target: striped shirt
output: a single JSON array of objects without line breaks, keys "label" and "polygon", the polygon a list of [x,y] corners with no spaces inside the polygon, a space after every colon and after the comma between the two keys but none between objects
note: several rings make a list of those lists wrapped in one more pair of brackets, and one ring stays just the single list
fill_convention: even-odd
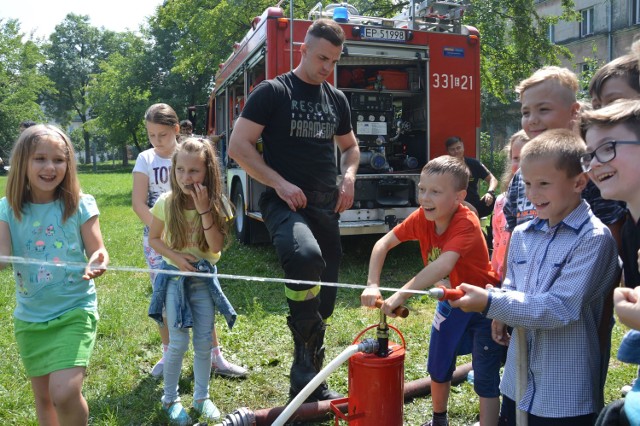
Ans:
[{"label": "striped shirt", "polygon": [[[508,256],[508,267],[502,290],[490,293],[487,316],[512,326],[525,328],[528,351],[528,375],[526,392],[518,404],[519,408],[537,416],[554,418],[579,416],[597,412],[600,398],[600,352],[598,338],[598,329],[605,297],[619,273],[616,243],[607,227],[594,215],[585,200],[556,226],[549,228],[548,221],[537,218],[516,228],[512,235]],[[508,348],[507,362],[501,384],[501,392],[515,401],[515,382],[518,361],[520,357],[515,343]],[[519,337],[514,329],[514,339]]]}]

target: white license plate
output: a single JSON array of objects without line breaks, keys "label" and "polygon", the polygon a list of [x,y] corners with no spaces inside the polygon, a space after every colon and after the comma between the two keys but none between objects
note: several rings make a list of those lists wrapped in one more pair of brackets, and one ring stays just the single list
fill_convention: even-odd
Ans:
[{"label": "white license plate", "polygon": [[365,27],[362,28],[361,38],[365,39],[390,41],[397,42],[406,42],[406,31],[398,29],[393,29],[370,27]]}]

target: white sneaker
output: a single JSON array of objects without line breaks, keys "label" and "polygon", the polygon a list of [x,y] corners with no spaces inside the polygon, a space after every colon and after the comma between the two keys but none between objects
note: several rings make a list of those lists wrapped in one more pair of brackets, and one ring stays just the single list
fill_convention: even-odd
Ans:
[{"label": "white sneaker", "polygon": [[230,378],[246,378],[248,375],[248,370],[241,366],[226,361],[226,366],[218,366],[212,362],[212,371],[214,374]]}]

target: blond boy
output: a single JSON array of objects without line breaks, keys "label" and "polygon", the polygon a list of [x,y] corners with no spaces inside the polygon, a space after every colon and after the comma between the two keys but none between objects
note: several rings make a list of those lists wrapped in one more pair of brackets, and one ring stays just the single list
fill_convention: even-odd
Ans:
[{"label": "blond boy", "polygon": [[522,150],[520,165],[527,196],[537,211],[537,218],[516,227],[511,238],[508,256],[507,274],[499,291],[488,290],[465,284],[459,286],[467,293],[460,300],[451,302],[452,306],[471,312],[480,312],[495,320],[494,337],[504,342],[507,337],[506,324],[515,327],[514,338],[526,340],[528,364],[526,389],[521,400],[515,402],[516,368],[521,356],[516,345],[510,345],[500,388],[504,397],[500,425],[515,425],[516,406],[527,413],[529,426],[545,425],[572,426],[593,424],[601,399],[601,362],[603,354],[600,348],[597,330],[601,320],[605,297],[618,275],[616,244],[609,230],[593,213],[581,196],[589,178],[581,170],[580,160],[586,148],[580,137],[570,130],[558,129],[548,131],[529,142]]},{"label": "blond boy", "polygon": [[[369,267],[368,287],[361,296],[362,305],[372,307],[381,295],[378,289],[382,269],[387,253],[403,241],[418,240],[425,267],[401,288],[419,290],[433,286],[448,276],[452,288],[463,282],[469,282],[482,287],[499,282],[497,274],[492,270],[484,237],[477,216],[460,203],[465,199],[469,173],[465,164],[450,156],[443,156],[432,160],[423,168],[418,186],[420,207],[405,220],[377,242],[372,251]],[[433,419],[424,425],[448,426],[447,407],[452,373],[455,368],[456,357],[470,352],[460,350],[464,343],[470,343],[475,375],[474,388],[480,399],[480,423],[493,426],[497,423],[499,404],[499,372],[503,349],[491,339],[490,321],[478,314],[470,314],[452,308],[447,301],[438,303],[432,326],[427,369],[432,379],[431,391],[433,408]],[[392,311],[407,300],[413,293],[399,291],[387,299],[381,309],[388,315],[394,316]],[[471,342],[465,341],[465,334],[471,338]]]},{"label": "blond boy", "polygon": [[[522,127],[529,137],[533,138],[549,129],[576,129],[580,120],[580,105],[576,100],[576,95],[578,88],[578,79],[569,69],[552,66],[539,69],[530,77],[524,80],[515,88],[520,97],[522,117],[521,121]],[[507,224],[506,229],[510,232],[519,224],[524,223],[536,217],[536,210],[532,203],[527,199],[520,172],[516,172],[507,191],[507,198],[505,202],[504,211]],[[592,182],[588,182],[582,197],[588,202],[593,212],[601,221],[609,226],[615,226],[624,216],[625,209],[623,204],[615,201],[603,200],[597,188]]]}]

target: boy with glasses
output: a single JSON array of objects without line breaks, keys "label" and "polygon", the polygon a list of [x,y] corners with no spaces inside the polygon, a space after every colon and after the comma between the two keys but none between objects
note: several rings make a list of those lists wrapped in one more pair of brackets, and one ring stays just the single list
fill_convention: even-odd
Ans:
[{"label": "boy with glasses", "polygon": [[[583,120],[583,136],[587,143],[587,153],[583,155],[581,160],[583,169],[600,189],[603,197],[627,202],[628,213],[621,232],[621,256],[623,263],[623,279],[625,287],[614,289],[614,306],[621,322],[632,328],[623,338],[618,353],[618,360],[629,363],[640,364],[637,348],[640,336],[640,301],[638,297],[640,286],[639,260],[640,256],[640,191],[637,186],[640,181],[640,168],[637,163],[640,158],[640,100],[627,100],[616,102],[602,109],[585,113]],[[633,424],[640,422],[640,380],[636,379],[632,385],[623,387],[624,405],[620,414]]]},{"label": "boy with glasses", "polygon": [[640,100],[625,100],[615,102],[607,107],[585,113],[583,117],[583,134],[587,144],[587,153],[583,155],[581,160],[583,169],[600,190],[603,198],[627,202],[628,215],[621,231],[622,240],[621,255],[623,262],[624,280],[625,286],[633,288],[640,285],[640,273],[638,269],[638,252],[640,248],[640,191],[638,187],[640,180],[640,169],[638,165],[640,158]]}]

